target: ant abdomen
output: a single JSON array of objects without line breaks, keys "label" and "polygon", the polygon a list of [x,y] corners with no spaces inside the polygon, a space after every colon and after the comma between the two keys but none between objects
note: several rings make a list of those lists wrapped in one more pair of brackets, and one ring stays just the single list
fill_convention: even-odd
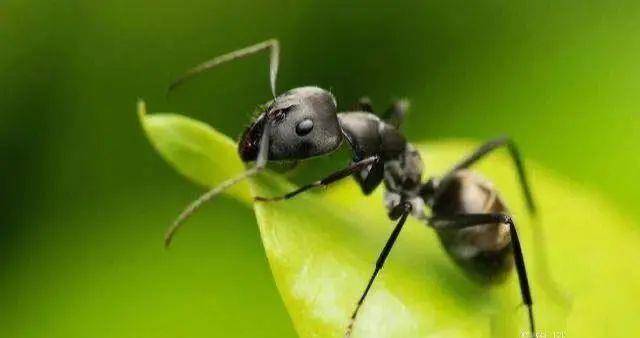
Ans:
[{"label": "ant abdomen", "polygon": [[[453,260],[474,278],[482,281],[499,282],[513,266],[511,239],[508,223],[493,223],[461,228],[435,228],[444,247]],[[439,188],[444,190],[439,192],[437,199],[433,203],[433,213],[437,216],[448,216],[464,214],[508,213],[507,208],[490,182],[475,173],[468,170],[460,170],[446,182],[441,182]]]}]

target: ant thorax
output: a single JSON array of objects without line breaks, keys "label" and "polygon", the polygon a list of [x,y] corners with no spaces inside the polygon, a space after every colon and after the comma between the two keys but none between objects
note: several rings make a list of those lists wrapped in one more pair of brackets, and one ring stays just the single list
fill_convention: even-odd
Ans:
[{"label": "ant thorax", "polygon": [[338,114],[338,118],[343,131],[354,152],[354,160],[357,161],[372,155],[380,156],[380,162],[365,168],[354,176],[365,194],[372,192],[381,182],[385,184],[385,204],[389,212],[406,201],[412,204],[412,215],[420,219],[424,219],[424,201],[420,194],[423,163],[417,150],[407,142],[401,133],[393,126],[383,121],[375,115],[367,112],[351,112]]},{"label": "ant thorax", "polygon": [[394,209],[403,202],[408,202],[412,204],[411,214],[418,219],[425,219],[425,202],[420,192],[422,186],[421,179],[423,168],[423,163],[419,153],[410,143],[407,143],[405,149],[397,158],[385,161],[384,166],[384,182],[385,186],[384,201],[386,208],[390,211]]}]

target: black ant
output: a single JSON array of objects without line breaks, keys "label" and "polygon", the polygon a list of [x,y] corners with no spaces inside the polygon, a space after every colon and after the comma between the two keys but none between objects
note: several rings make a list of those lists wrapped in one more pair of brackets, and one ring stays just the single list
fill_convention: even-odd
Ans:
[{"label": "black ant", "polygon": [[[318,181],[303,186],[282,196],[272,197],[255,197],[256,201],[269,202],[286,200],[312,188],[326,186],[352,175],[366,196],[383,182],[385,187],[384,201],[390,219],[398,221],[377,259],[374,270],[351,316],[345,335],[350,336],[358,313],[375,279],[385,262],[409,214],[435,229],[444,247],[453,260],[470,275],[488,281],[501,280],[515,265],[522,297],[528,311],[530,335],[535,336],[535,329],[531,294],[521,246],[514,221],[497,192],[490,183],[467,169],[493,150],[506,146],[513,159],[530,214],[535,214],[535,207],[526,177],[522,160],[514,143],[508,137],[489,141],[455,165],[442,177],[422,180],[423,163],[419,154],[398,129],[408,106],[407,101],[399,101],[393,104],[384,120],[374,115],[369,100],[361,99],[356,110],[338,113],[336,100],[329,91],[313,86],[292,89],[278,96],[275,87],[279,61],[279,41],[272,39],[212,59],[192,69],[169,86],[170,92],[191,77],[226,62],[248,56],[263,50],[270,49],[270,83],[273,99],[259,116],[245,131],[238,144],[239,157],[245,162],[256,162],[254,166],[238,176],[223,182],[200,197],[186,208],[166,233],[164,245],[169,246],[175,232],[185,220],[204,203],[231,186],[262,171],[269,161],[285,161],[300,160],[328,154],[337,149],[345,140],[352,150],[353,159],[350,165]],[[426,216],[425,208],[431,209],[431,216]]]}]

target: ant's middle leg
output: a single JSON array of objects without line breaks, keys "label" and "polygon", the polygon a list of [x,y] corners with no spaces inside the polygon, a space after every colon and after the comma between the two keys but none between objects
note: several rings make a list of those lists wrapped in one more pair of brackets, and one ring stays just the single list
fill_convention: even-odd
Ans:
[{"label": "ant's middle leg", "polygon": [[[398,128],[402,123],[409,107],[409,101],[405,99],[401,99],[393,102],[391,106],[387,110],[383,112],[381,117],[384,122]],[[364,96],[359,99],[356,104],[353,105],[352,110],[357,111],[362,111],[370,113],[374,113],[373,105],[369,97]]]},{"label": "ant's middle leg", "polygon": [[400,127],[409,108],[410,104],[407,99],[400,99],[393,102],[391,106],[383,113],[382,117],[385,123],[389,124],[395,127],[396,129]]},{"label": "ant's middle leg", "polygon": [[405,202],[395,207],[390,214],[394,220],[400,218],[397,224],[391,234],[381,252],[376,262],[374,270],[361,296],[358,301],[349,321],[345,334],[345,338],[350,337],[352,331],[354,326],[357,315],[369,292],[371,287],[380,271],[383,267],[389,254],[395,243],[401,231],[406,220],[412,209],[411,203]]},{"label": "ant's middle leg", "polygon": [[361,111],[370,113],[374,113],[372,103],[369,97],[365,96],[359,98],[357,102],[353,105],[351,109],[354,111]]},{"label": "ant's middle leg", "polygon": [[380,159],[377,155],[375,156],[368,157],[360,161],[353,163],[348,167],[335,172],[322,179],[306,185],[283,195],[274,197],[262,197],[258,196],[254,198],[257,201],[265,202],[278,201],[290,199],[299,194],[313,188],[327,186],[333,183],[349,176],[354,173],[358,172],[371,165],[378,163]]}]

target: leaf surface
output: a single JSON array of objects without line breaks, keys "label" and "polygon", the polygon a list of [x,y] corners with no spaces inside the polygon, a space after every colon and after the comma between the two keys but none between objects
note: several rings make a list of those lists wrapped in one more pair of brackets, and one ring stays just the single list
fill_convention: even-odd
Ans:
[{"label": "leaf surface", "polygon": [[[527,216],[510,160],[501,152],[482,161],[477,169],[498,187],[515,217],[519,229],[531,280],[537,327],[549,337],[595,337],[624,336],[633,330],[640,331],[640,323],[634,316],[640,312],[640,273],[637,267],[640,260],[638,227],[597,194],[528,161],[528,169],[540,211],[540,218],[535,222]],[[224,193],[254,208],[265,250],[278,288],[300,337],[342,337],[350,314],[372,271],[374,263],[394,224],[386,216],[380,189],[370,196],[363,196],[353,181],[346,180],[327,189],[303,194],[292,200],[275,203],[252,203],[252,196],[275,196],[296,188],[282,176],[268,172],[246,184],[241,184]],[[434,231],[418,221],[409,220],[359,315],[353,337],[525,337],[527,331],[526,310],[522,306],[515,272],[506,282],[496,285],[482,285],[469,280],[444,252]],[[144,130],[157,151],[180,173],[200,185],[211,186],[244,170],[232,140],[201,122],[176,114],[145,114],[142,102],[138,111]],[[442,174],[453,163],[474,149],[476,143],[454,140],[418,145],[429,174]]]}]

